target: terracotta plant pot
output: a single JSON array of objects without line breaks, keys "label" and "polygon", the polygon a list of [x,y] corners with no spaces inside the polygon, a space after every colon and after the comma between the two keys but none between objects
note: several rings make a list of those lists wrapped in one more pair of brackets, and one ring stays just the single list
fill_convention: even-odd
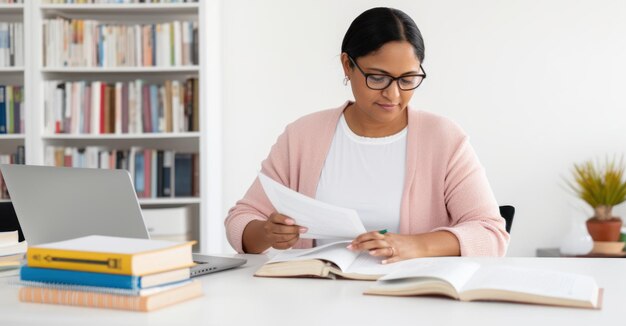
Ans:
[{"label": "terracotta plant pot", "polygon": [[622,224],[622,219],[614,217],[608,220],[600,220],[594,217],[587,220],[586,222],[589,233],[594,241],[619,241],[620,237],[620,233]]}]

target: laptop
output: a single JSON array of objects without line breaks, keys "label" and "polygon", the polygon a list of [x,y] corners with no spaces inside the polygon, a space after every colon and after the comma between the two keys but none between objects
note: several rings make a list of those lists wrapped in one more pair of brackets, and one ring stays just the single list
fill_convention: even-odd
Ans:
[{"label": "laptop", "polygon": [[[0,168],[11,197],[12,204],[25,239],[32,245],[65,240],[94,234],[112,236],[150,239],[140,207],[128,170],[119,170],[76,168],[0,164]],[[193,277],[236,267],[246,263],[246,259],[211,256],[194,253],[193,258],[197,265],[191,268],[190,276]]]}]

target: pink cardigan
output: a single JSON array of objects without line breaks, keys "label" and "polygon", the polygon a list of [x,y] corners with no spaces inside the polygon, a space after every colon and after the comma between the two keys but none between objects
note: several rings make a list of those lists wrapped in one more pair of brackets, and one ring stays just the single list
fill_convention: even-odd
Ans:
[{"label": "pink cardigan", "polygon": [[[450,232],[459,239],[462,256],[505,256],[509,238],[503,218],[499,214],[499,209],[483,169],[470,144],[467,136],[458,125],[447,119],[433,114],[409,108],[405,181],[401,205],[400,234],[415,234],[443,230]],[[273,146],[267,159],[262,162],[262,172],[282,184],[314,199],[323,166],[331,144],[339,118],[349,102],[340,107],[307,115],[288,125]],[[242,237],[245,226],[252,220],[265,220],[275,210],[266,196],[257,177],[244,197],[230,210],[225,222],[227,237],[235,251],[242,253]],[[294,247],[305,248],[314,246],[312,240],[300,239]]]}]

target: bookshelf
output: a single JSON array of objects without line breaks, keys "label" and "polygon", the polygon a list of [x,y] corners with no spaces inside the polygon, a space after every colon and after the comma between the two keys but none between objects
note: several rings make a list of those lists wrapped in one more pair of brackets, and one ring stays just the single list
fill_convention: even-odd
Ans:
[{"label": "bookshelf", "polygon": [[[145,198],[138,199],[142,208],[164,208],[182,206],[191,206],[194,216],[193,238],[198,241],[198,250],[205,252],[221,252],[223,234],[221,202],[221,146],[219,58],[219,1],[213,0],[190,3],[136,4],[49,4],[39,0],[28,0],[23,4],[0,4],[0,21],[9,16],[14,22],[18,17],[24,24],[26,39],[24,43],[26,56],[24,67],[0,67],[0,85],[5,80],[18,81],[25,88],[25,134],[0,135],[0,155],[5,148],[20,145],[25,146],[27,164],[44,165],[46,161],[46,147],[53,146],[82,148],[92,146],[121,150],[137,147],[197,154],[199,163],[198,196]],[[99,81],[105,83],[128,82],[140,79],[147,83],[159,84],[169,80],[184,81],[189,78],[197,78],[199,82],[199,126],[198,131],[150,133],[111,133],[103,134],[51,133],[45,129],[46,119],[45,86],[49,81],[72,82],[84,81],[88,83]],[[198,23],[199,54],[195,64],[180,66],[128,66],[120,67],[44,66],[44,20],[58,18],[95,20],[110,24],[161,24],[173,21],[193,21]]]},{"label": "bookshelf", "polygon": [[[25,52],[28,48],[25,42],[14,42],[17,38],[16,24],[21,24],[22,32],[26,35],[26,30],[30,28],[27,23],[28,14],[24,5],[20,3],[2,3],[0,6],[0,23],[5,24],[9,24],[9,31],[4,36],[0,36],[0,40],[7,36],[10,38],[8,44],[14,54],[8,56],[13,57],[13,62],[4,62],[0,63],[0,80],[2,104],[0,106],[5,123],[3,128],[8,127],[6,123],[9,117],[6,113],[9,113],[9,102],[12,102],[11,116],[15,117],[14,115],[17,108],[15,102],[21,102],[19,111],[23,113],[27,111],[23,101],[19,101],[14,98],[10,100],[7,93],[11,92],[11,97],[16,97],[16,93],[21,89],[19,92],[24,96],[25,86],[28,80],[28,73],[25,64]],[[6,156],[10,155],[15,155],[18,151],[18,147],[25,147],[26,135],[23,130],[16,129],[11,132],[6,128],[6,133],[0,134],[0,155],[5,156],[0,162],[5,163],[9,163],[11,159]],[[5,187],[0,179],[0,202],[6,202],[11,200],[6,199]],[[19,127],[27,128],[26,123],[26,119],[22,117],[24,124]],[[4,51],[4,46],[0,44],[0,51]],[[17,121],[12,119],[14,126]],[[22,62],[15,62],[19,58]],[[6,54],[1,55],[6,59]],[[0,30],[0,34],[5,33]],[[20,48],[19,53],[16,48]],[[15,93],[12,89],[16,89]]]}]

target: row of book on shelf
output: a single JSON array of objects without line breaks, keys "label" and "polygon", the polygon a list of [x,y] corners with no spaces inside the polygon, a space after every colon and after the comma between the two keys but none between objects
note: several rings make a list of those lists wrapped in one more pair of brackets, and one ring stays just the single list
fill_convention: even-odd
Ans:
[{"label": "row of book on shelf", "polygon": [[19,134],[24,133],[24,105],[23,86],[0,85],[0,134]]},{"label": "row of book on shelf", "polygon": [[145,149],[138,147],[133,147],[128,150],[109,150],[105,148],[94,146],[84,148],[51,146],[47,146],[45,150],[45,164],[51,166],[57,166],[87,168],[124,169],[129,170],[138,198],[186,197],[197,197],[199,193],[199,155],[195,153],[183,153],[166,150]]},{"label": "row of book on shelf", "polygon": [[[195,3],[199,0],[43,0],[44,3],[57,4],[124,4],[147,3]],[[20,2],[23,0],[14,0]],[[12,1],[10,0],[3,0],[6,1]]]},{"label": "row of book on shelf", "polygon": [[199,83],[197,78],[190,78],[185,81],[169,80],[161,84],[148,84],[141,80],[111,83],[96,81],[91,82],[83,81],[74,82],[52,81],[46,82],[44,87],[45,101],[45,124],[47,133],[96,134],[159,133],[174,133],[199,131]]},{"label": "row of book on shelf", "polygon": [[[19,300],[23,302],[42,303],[142,311],[151,311],[202,296],[203,292],[201,281],[190,279],[190,267],[194,265],[192,257],[192,242],[179,242],[100,236],[94,235],[59,242],[32,246],[27,249],[27,264],[20,269]],[[109,262],[107,264],[96,264],[96,260]]]},{"label": "row of book on shelf", "polygon": [[[17,148],[15,152],[11,154],[0,154],[0,164],[25,164],[25,147],[22,145],[16,147]],[[3,178],[0,173],[0,199],[10,199],[9,195],[8,190]]]},{"label": "row of book on shelf", "polygon": [[24,27],[22,22],[0,22],[0,67],[24,66]]},{"label": "row of book on shelf", "polygon": [[194,21],[176,21],[154,24],[133,24],[107,23],[94,20],[57,18],[43,20],[44,66],[49,67],[129,67],[152,66],[162,67],[194,65],[198,64],[198,23]]},{"label": "row of book on shelf", "polygon": [[[23,0],[0,0],[0,4],[22,4],[23,2]],[[70,1],[72,0],[67,0]]]}]

